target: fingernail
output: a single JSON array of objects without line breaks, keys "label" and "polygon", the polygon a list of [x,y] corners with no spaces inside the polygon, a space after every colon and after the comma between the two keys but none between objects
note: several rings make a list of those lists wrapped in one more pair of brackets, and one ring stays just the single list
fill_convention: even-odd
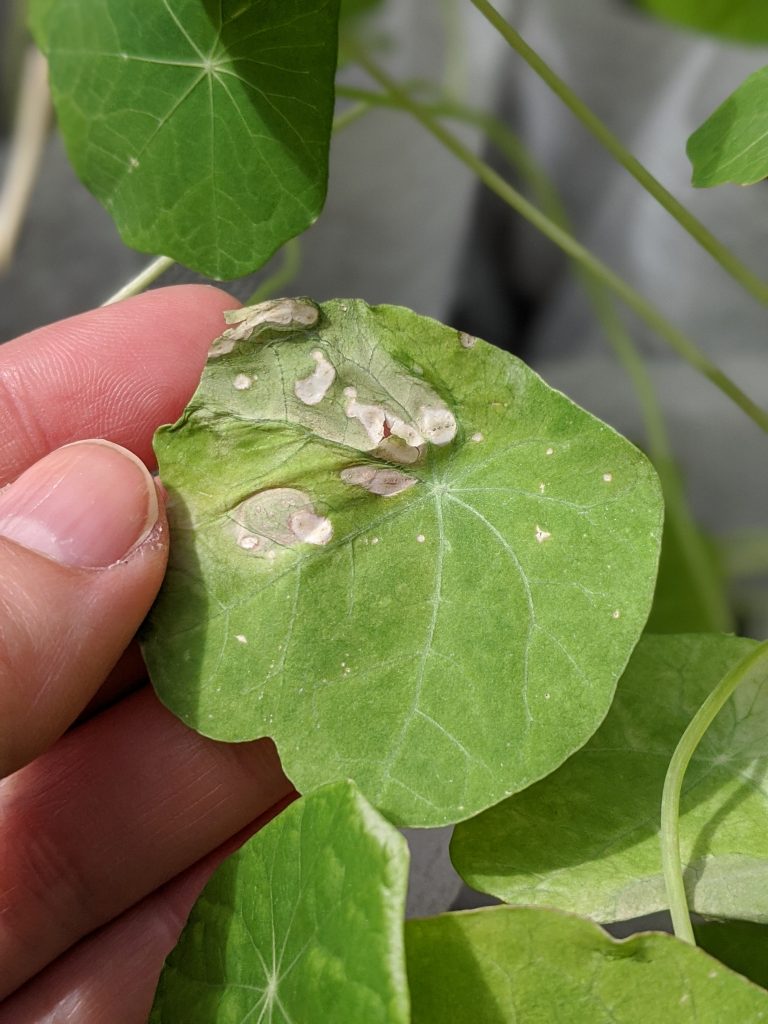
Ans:
[{"label": "fingernail", "polygon": [[156,524],[159,515],[157,495],[151,475],[138,458],[122,447],[104,440],[87,440],[68,445],[53,452],[28,469],[13,483],[0,492],[0,535],[70,567],[106,567],[122,559],[148,535]]}]

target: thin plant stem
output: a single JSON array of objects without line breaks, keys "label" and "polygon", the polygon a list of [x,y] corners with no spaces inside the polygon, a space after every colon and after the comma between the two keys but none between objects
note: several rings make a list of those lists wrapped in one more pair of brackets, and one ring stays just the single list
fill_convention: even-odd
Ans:
[{"label": "thin plant stem", "polygon": [[[643,416],[649,454],[658,472],[665,498],[667,525],[674,535],[690,573],[692,582],[704,606],[709,628],[718,633],[732,629],[732,615],[702,537],[687,503],[677,470],[663,416],[648,370],[607,291],[598,278],[584,271],[576,264],[604,335],[631,381]],[[527,182],[544,212],[564,230],[570,230],[566,213],[555,188],[517,136],[494,117],[454,102],[439,100],[422,106],[434,115],[455,119],[477,126],[493,141],[510,163]],[[341,86],[339,94],[376,106],[403,109],[402,103],[391,95],[358,88]]]},{"label": "thin plant stem", "polygon": [[597,116],[525,41],[488,0],[470,0],[478,10],[606,149],[710,255],[724,270],[761,303],[768,304],[768,285],[749,269],[682,204],[673,196],[643,164],[627,150],[621,142]]},{"label": "thin plant stem", "polygon": [[6,172],[0,191],[0,270],[6,269],[11,263],[41,162],[51,118],[51,107],[46,60],[35,47],[29,46],[23,62]]},{"label": "thin plant stem", "polygon": [[768,412],[755,403],[736,383],[706,357],[682,331],[676,327],[649,301],[507,182],[489,165],[473,152],[416,101],[406,93],[359,48],[354,56],[374,79],[434,136],[500,198],[600,281],[658,333],[675,352],[725,394],[764,431],[768,432]]},{"label": "thin plant stem", "polygon": [[357,103],[338,114],[334,118],[332,128],[333,134],[336,134],[344,129],[357,120],[370,110],[371,104],[364,100]]},{"label": "thin plant stem", "polygon": [[459,98],[467,93],[467,79],[466,54],[467,50],[462,21],[462,6],[459,0],[440,0],[439,5],[441,9],[444,39],[442,80],[444,93],[453,98]]},{"label": "thin plant stem", "polygon": [[298,238],[291,238],[282,246],[283,262],[279,268],[262,282],[245,301],[244,305],[252,305],[262,302],[279,294],[281,290],[295,278],[301,268],[301,246]]},{"label": "thin plant stem", "polygon": [[692,756],[709,726],[739,685],[746,681],[764,679],[768,674],[768,642],[763,642],[725,675],[698,710],[683,734],[671,758],[664,783],[661,812],[661,855],[666,890],[675,936],[695,945],[695,941],[687,902],[681,858],[679,825],[680,798],[684,776]]},{"label": "thin plant stem", "polygon": [[163,274],[174,265],[175,261],[171,257],[160,256],[155,259],[137,275],[101,304],[107,306],[141,293]]}]

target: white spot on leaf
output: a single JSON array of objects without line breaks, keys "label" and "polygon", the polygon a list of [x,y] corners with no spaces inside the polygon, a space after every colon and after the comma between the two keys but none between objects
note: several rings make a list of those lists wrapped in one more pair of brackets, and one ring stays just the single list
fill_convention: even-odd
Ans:
[{"label": "white spot on leaf", "polygon": [[243,644],[247,644],[248,642],[247,638],[243,635],[239,634],[235,636],[235,638],[239,643]]},{"label": "white spot on leaf", "polygon": [[537,525],[535,529],[535,537],[536,541],[540,544],[551,538],[551,533],[543,529]]},{"label": "white spot on leaf", "polygon": [[612,474],[610,473],[604,473],[602,478],[604,482],[608,483],[612,482],[613,478]]},{"label": "white spot on leaf", "polygon": [[463,332],[459,332],[458,335],[459,344],[466,349],[471,349],[476,345],[477,339],[468,333]]},{"label": "white spot on leaf", "polygon": [[344,394],[347,398],[345,409],[346,417],[357,419],[361,424],[374,445],[378,445],[383,439],[385,435],[385,426],[386,418],[384,410],[379,406],[361,403],[357,401],[357,390],[352,387],[344,388]]},{"label": "white spot on leaf", "polygon": [[237,390],[248,390],[251,386],[253,379],[246,374],[240,373],[234,378],[233,387]]},{"label": "white spot on leaf", "polygon": [[426,539],[424,534],[420,534],[418,535],[417,535],[416,539],[418,543],[424,543]]},{"label": "white spot on leaf", "polygon": [[621,613],[619,609],[617,609],[612,612],[612,618],[616,620],[620,618]]},{"label": "white spot on leaf", "polygon": [[315,545],[325,545],[331,540],[333,533],[332,524],[327,517],[319,516],[312,512],[301,510],[289,516],[289,524],[293,533],[299,541]]},{"label": "white spot on leaf", "polygon": [[484,435],[480,432],[476,432],[472,434],[470,439],[474,442],[479,443],[484,441]]},{"label": "white spot on leaf", "polygon": [[546,449],[545,455],[550,456],[554,454],[554,450],[551,446]]},{"label": "white spot on leaf", "polygon": [[424,438],[439,446],[447,444],[456,436],[457,424],[452,412],[446,408],[422,406],[419,410],[417,422]]},{"label": "white spot on leaf", "polygon": [[317,365],[308,377],[295,381],[294,392],[299,400],[310,406],[317,405],[324,399],[336,376],[335,368],[320,350],[314,350],[311,355]]}]

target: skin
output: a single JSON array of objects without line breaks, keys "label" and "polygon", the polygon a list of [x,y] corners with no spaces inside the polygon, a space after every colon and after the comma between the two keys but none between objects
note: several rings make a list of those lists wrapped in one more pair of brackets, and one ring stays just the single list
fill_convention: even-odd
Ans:
[{"label": "skin", "polygon": [[[0,961],[0,1024],[53,1024],[57,1022],[136,1024],[146,1021],[162,962],[173,946],[195,898],[218,862],[296,796],[269,740],[226,746],[189,731],[160,705],[150,689],[133,636],[155,597],[166,566],[168,539],[160,492],[157,521],[127,556],[103,568],[67,565],[3,535],[0,540],[0,761]],[[102,460],[108,472],[123,456],[99,444],[58,451],[64,444],[95,438],[120,444],[154,469],[151,439],[156,426],[176,420],[197,384],[211,340],[222,331],[222,311],[236,305],[226,293],[204,286],[165,288],[39,330],[0,347],[0,488],[31,468],[43,479],[56,459]],[[120,519],[133,498],[117,494],[114,514],[99,534],[100,544],[120,544],[137,525]],[[18,491],[0,491],[0,514]]]}]

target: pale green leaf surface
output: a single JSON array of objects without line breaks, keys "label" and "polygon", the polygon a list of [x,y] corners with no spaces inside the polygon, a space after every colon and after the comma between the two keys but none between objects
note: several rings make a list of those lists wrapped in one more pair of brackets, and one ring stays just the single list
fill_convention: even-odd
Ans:
[{"label": "pale green leaf surface", "polygon": [[666,934],[641,934],[618,943],[593,923],[552,911],[523,908],[498,907],[406,922],[406,947],[413,1024],[514,1024],[636,1024],[652,1020],[664,1024],[755,1024],[768,1019],[768,994],[696,948]]},{"label": "pale green leaf surface", "polygon": [[768,41],[768,6],[764,0],[635,0],[636,4],[652,13],[678,24],[714,34],[755,43]]},{"label": "pale green leaf surface", "polygon": [[727,183],[746,185],[753,184],[768,177],[768,66],[748,77],[691,136],[687,145],[687,152],[693,168],[692,184],[698,187],[709,187]]},{"label": "pale green leaf surface", "polygon": [[[178,424],[160,431],[156,440],[161,476],[169,491],[172,550],[169,573],[144,635],[145,654],[158,695],[183,720],[210,737],[238,741],[266,734],[274,737],[286,771],[302,793],[337,777],[353,777],[368,798],[400,825],[440,825],[469,816],[550,772],[595,732],[649,611],[659,546],[661,503],[656,477],[646,459],[624,439],[550,388],[518,359],[477,340],[403,309],[336,300],[324,305],[318,328],[241,341],[230,354],[211,360],[199,389]],[[428,443],[418,463],[398,466],[377,457],[359,418],[349,415],[349,387],[357,388],[356,402],[387,409],[411,430],[423,414],[454,417],[455,439],[442,445]],[[275,492],[324,522],[334,535],[326,544],[306,544],[279,533],[269,503]],[[412,477],[413,486],[388,498],[343,481],[341,474],[365,470]],[[321,402],[306,406],[293,390],[317,365],[312,353],[335,366],[336,377]],[[241,508],[253,494],[251,519]]]},{"label": "pale green leaf surface", "polygon": [[350,783],[336,783],[294,803],[219,867],[196,902],[179,942],[163,967],[150,1024],[240,1024],[272,1021],[287,1024],[327,1024],[331,1021],[372,1024],[407,1024],[409,1017],[402,934],[408,871],[408,852],[404,838],[377,814]]},{"label": "pale green leaf surface", "polygon": [[[646,636],[638,645],[604,723],[587,745],[550,777],[456,829],[451,852],[455,866],[470,885],[513,903],[556,906],[604,921],[632,918],[667,907],[659,844],[659,816],[664,777],[674,748],[697,709],[723,676],[756,646],[753,640],[703,634],[688,637]],[[706,733],[686,773],[681,803],[681,850],[690,907],[704,915],[768,922],[768,781],[768,680],[740,686]]]},{"label": "pale green leaf surface", "polygon": [[60,126],[70,158],[82,180],[111,213],[126,243],[140,250],[167,255],[208,276],[231,279],[261,266],[280,245],[309,226],[320,212],[325,198],[337,47],[338,0],[102,0],[32,0],[31,24],[49,59],[51,84]]}]

